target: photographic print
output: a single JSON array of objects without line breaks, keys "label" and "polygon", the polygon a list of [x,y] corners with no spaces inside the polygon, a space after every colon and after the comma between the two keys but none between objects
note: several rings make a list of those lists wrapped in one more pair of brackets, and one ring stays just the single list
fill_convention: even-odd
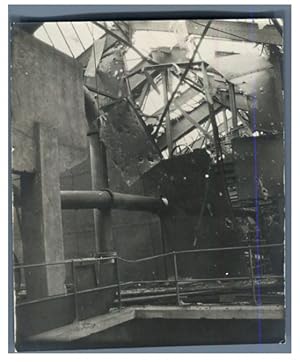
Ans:
[{"label": "photographic print", "polygon": [[12,198],[14,318],[15,347],[17,351],[54,351],[133,347],[249,345],[286,344],[286,309],[285,131],[286,127],[284,103],[286,80],[284,76],[285,35],[283,18],[245,16],[241,18],[194,18],[139,20],[59,20],[11,22],[10,40],[11,186]]}]

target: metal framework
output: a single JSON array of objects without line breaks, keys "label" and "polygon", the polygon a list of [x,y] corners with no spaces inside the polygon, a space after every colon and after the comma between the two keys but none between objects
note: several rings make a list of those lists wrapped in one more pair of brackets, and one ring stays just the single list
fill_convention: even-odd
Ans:
[{"label": "metal framework", "polygon": [[[199,41],[194,47],[192,55],[188,61],[182,62],[159,63],[151,56],[146,56],[132,43],[131,38],[134,32],[156,30],[166,32],[171,30],[168,22],[160,22],[155,25],[150,21],[142,22],[137,21],[129,22],[114,22],[114,28],[109,28],[105,22],[93,21],[91,25],[104,31],[107,35],[116,40],[116,44],[121,44],[128,49],[132,49],[141,59],[140,63],[131,70],[124,70],[124,77],[128,85],[128,101],[138,112],[139,117],[142,123],[148,124],[148,116],[142,112],[141,105],[150,93],[152,88],[159,92],[157,86],[152,78],[152,74],[163,74],[163,84],[169,84],[168,78],[176,76],[179,80],[175,88],[171,93],[165,89],[164,105],[159,113],[155,112],[158,118],[151,135],[158,144],[162,145],[161,137],[167,135],[167,144],[169,156],[173,154],[173,144],[179,137],[175,135],[172,116],[169,109],[183,84],[187,84],[191,88],[206,95],[207,100],[211,103],[212,99],[208,90],[209,84],[206,73],[202,72],[203,80],[199,71],[204,64],[202,60],[194,61],[204,37],[229,39],[233,41],[242,41],[266,44],[275,44],[280,47],[282,43],[282,27],[277,19],[270,19],[270,25],[259,31],[256,23],[248,23],[228,21],[212,21],[196,20],[186,21],[185,25],[189,36],[199,35]],[[230,98],[228,104],[223,104],[224,107],[231,110],[232,116],[233,129],[236,133],[238,120],[236,97],[237,93],[234,89],[234,83],[224,81]],[[106,97],[111,98],[112,102],[122,100],[118,96],[114,96],[100,89],[95,76],[96,88],[86,82],[86,87],[91,91],[101,94]],[[134,83],[134,78],[138,76],[143,80],[138,86],[143,88],[138,97],[134,96],[136,88],[129,85]],[[193,119],[197,122],[193,126],[199,128],[197,124],[201,124],[204,120],[191,117],[183,108],[182,115],[187,119]],[[70,53],[74,56],[72,49],[59,24],[57,24],[59,30]],[[85,50],[81,36],[72,21],[71,26],[81,46]],[[41,24],[53,46],[53,41],[45,26],[41,23],[32,28],[28,27],[28,31],[35,31]],[[195,68],[200,82],[196,82],[187,76]],[[204,137],[212,141],[213,133],[204,133]],[[220,102],[220,98],[213,96],[213,102]],[[88,27],[94,42],[96,40],[90,28]],[[180,139],[187,131],[183,131],[179,136]],[[247,128],[247,124],[243,122],[244,127]],[[181,95],[175,100],[178,102]],[[161,152],[164,149],[160,145]]]}]

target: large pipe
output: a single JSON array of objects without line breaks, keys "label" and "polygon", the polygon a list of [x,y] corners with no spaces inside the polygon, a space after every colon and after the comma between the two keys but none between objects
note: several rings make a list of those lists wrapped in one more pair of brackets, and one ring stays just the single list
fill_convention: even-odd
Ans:
[{"label": "large pipe", "polygon": [[[87,134],[89,142],[90,156],[92,190],[97,191],[109,187],[106,154],[106,149],[104,144],[100,139],[100,126],[98,118],[99,114],[98,108],[94,99],[86,87],[84,87],[85,105],[85,110],[88,126],[88,130]],[[110,251],[114,249],[111,222],[111,213],[110,209],[101,210],[98,208],[93,210],[94,218],[96,249],[97,253],[102,252]]]},{"label": "large pipe", "polygon": [[102,210],[119,209],[139,211],[159,212],[164,210],[167,208],[168,202],[166,198],[152,197],[112,192],[109,190],[103,190],[99,191],[61,191],[61,204],[63,209],[95,209]]}]

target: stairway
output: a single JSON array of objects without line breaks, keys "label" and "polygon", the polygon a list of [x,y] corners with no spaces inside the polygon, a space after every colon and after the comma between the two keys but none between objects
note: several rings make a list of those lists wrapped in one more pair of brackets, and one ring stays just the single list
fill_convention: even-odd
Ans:
[{"label": "stairway", "polygon": [[[224,173],[226,184],[231,202],[232,206],[234,207],[239,205],[238,189],[237,184],[237,178],[235,173],[234,164],[234,163],[231,158],[230,160],[228,156],[227,159],[223,161],[224,169]],[[214,167],[214,171],[217,175],[219,172],[217,165],[215,165]]]}]

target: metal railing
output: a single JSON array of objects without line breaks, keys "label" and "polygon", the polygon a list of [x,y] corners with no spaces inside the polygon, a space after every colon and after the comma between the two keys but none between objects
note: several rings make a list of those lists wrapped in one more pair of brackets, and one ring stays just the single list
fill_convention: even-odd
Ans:
[{"label": "metal railing", "polygon": [[[197,292],[180,291],[180,286],[192,282],[227,281],[250,281],[252,288],[252,300],[255,305],[257,304],[256,286],[256,282],[270,277],[270,275],[254,275],[253,250],[273,248],[283,248],[285,244],[272,244],[252,245],[248,244],[247,246],[236,246],[213,248],[193,249],[189,250],[173,251],[168,252],[138,259],[127,259],[117,255],[75,259],[69,259],[55,262],[19,265],[13,267],[14,270],[62,265],[70,264],[72,272],[73,292],[43,297],[23,302],[16,303],[16,308],[31,304],[39,303],[50,300],[74,296],[75,317],[78,321],[79,309],[79,305],[78,296],[84,294],[115,288],[117,293],[118,308],[122,309],[122,287],[139,284],[156,283],[165,283],[174,284],[175,292],[153,296],[153,299],[157,298],[176,297],[177,304],[181,306],[181,297]],[[222,251],[226,252],[235,251],[248,251],[249,266],[249,276],[215,277],[189,279],[189,281],[180,279],[178,272],[178,263],[177,256],[181,255],[207,253],[214,252],[220,252]],[[141,263],[167,257],[171,257],[174,274],[174,280],[167,279],[163,280],[156,279],[154,280],[142,280],[122,282],[120,276],[120,269],[119,262],[130,263]],[[77,275],[76,264],[80,265],[88,263],[96,263],[110,260],[115,265],[115,275],[116,283],[82,290],[78,290],[77,285]],[[272,279],[283,279],[283,275],[271,275]]]}]

